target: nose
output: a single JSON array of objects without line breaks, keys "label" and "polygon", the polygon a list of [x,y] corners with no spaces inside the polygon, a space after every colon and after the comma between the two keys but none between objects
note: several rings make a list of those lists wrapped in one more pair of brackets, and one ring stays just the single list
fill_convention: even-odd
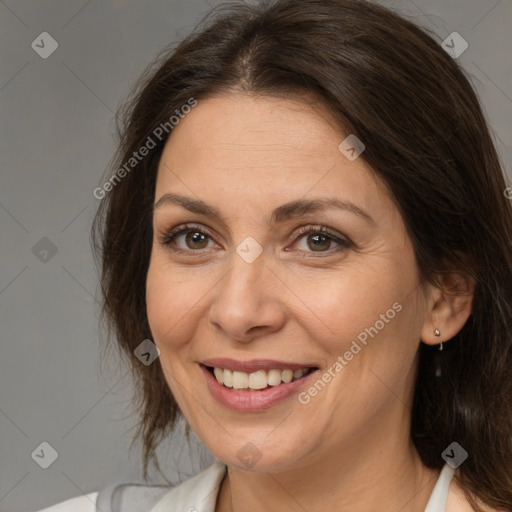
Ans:
[{"label": "nose", "polygon": [[263,253],[255,261],[248,263],[235,253],[233,259],[231,270],[227,272],[215,289],[216,293],[209,312],[209,320],[226,338],[246,343],[277,331],[283,327],[286,317],[282,302],[284,292],[282,284],[272,271],[266,266]]}]

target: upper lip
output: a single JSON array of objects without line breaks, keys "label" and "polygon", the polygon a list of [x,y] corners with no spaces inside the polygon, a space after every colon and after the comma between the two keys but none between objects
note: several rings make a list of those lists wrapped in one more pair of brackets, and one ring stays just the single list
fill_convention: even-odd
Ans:
[{"label": "upper lip", "polygon": [[306,368],[317,368],[316,365],[308,363],[294,363],[290,362],[266,359],[256,359],[245,361],[241,361],[228,358],[214,358],[204,360],[200,363],[205,366],[226,369],[233,371],[240,371],[248,373],[252,373],[260,370],[283,369],[298,370]]}]

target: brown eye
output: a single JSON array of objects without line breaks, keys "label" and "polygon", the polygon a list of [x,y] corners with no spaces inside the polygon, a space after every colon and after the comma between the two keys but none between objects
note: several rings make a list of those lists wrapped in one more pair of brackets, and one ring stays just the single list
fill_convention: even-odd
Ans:
[{"label": "brown eye", "polygon": [[201,249],[205,248],[208,242],[207,235],[197,231],[192,230],[187,232],[185,236],[185,243],[189,249]]},{"label": "brown eye", "polygon": [[[297,243],[298,249],[306,253],[330,253],[348,248],[352,245],[346,238],[339,235],[331,233],[326,227],[317,227],[309,226],[306,228],[301,230],[297,233],[299,242]],[[331,250],[333,242],[336,246]],[[300,243],[304,244],[300,248]]]},{"label": "brown eye", "polygon": [[315,251],[321,251],[324,249],[329,249],[331,244],[331,239],[327,236],[315,234],[311,235],[311,234],[306,237],[308,247]]},{"label": "brown eye", "polygon": [[[185,226],[181,226],[173,230],[169,233],[165,235],[160,243],[176,251],[196,251],[207,248],[208,243],[212,238],[209,232],[198,226],[193,226],[187,225]],[[182,237],[184,237],[184,244],[179,245],[177,242]]]}]

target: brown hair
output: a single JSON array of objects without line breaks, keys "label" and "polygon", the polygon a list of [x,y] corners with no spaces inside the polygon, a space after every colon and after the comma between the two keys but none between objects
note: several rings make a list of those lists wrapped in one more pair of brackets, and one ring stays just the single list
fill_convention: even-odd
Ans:
[{"label": "brown hair", "polygon": [[[344,133],[354,133],[367,146],[362,156],[390,189],[411,237],[423,283],[439,284],[438,276],[449,271],[468,272],[476,281],[472,316],[441,353],[421,343],[412,411],[411,438],[426,466],[439,469],[445,464],[440,454],[455,440],[470,454],[459,470],[459,482],[476,511],[478,500],[497,509],[512,510],[512,356],[511,352],[512,304],[512,207],[504,195],[506,185],[502,168],[474,89],[459,66],[426,31],[388,9],[365,0],[275,0],[248,6],[239,2],[220,6],[201,22],[195,32],[149,67],[122,114],[121,139],[114,167],[121,168],[169,116],[193,98],[199,102],[208,95],[229,91],[271,96],[290,97],[310,93],[329,108]],[[159,467],[155,448],[170,433],[181,413],[165,381],[159,360],[146,367],[132,353],[143,339],[152,338],[146,315],[145,286],[152,244],[152,212],[158,164],[168,133],[142,160],[110,189],[101,202],[93,225],[92,242],[101,270],[101,287],[104,300],[102,316],[129,362],[137,383],[135,395],[141,413],[136,437],[143,437],[145,479],[150,459]]]}]

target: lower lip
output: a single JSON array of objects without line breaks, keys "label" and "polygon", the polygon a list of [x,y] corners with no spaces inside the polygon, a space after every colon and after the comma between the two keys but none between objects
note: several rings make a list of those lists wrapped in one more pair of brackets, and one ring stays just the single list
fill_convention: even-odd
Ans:
[{"label": "lower lip", "polygon": [[235,391],[220,384],[208,369],[203,365],[199,365],[205,376],[208,387],[213,396],[224,406],[233,409],[241,411],[261,411],[272,407],[280,403],[297,392],[317,370],[312,371],[307,375],[297,380],[287,383],[282,383],[277,386],[258,391]]}]

